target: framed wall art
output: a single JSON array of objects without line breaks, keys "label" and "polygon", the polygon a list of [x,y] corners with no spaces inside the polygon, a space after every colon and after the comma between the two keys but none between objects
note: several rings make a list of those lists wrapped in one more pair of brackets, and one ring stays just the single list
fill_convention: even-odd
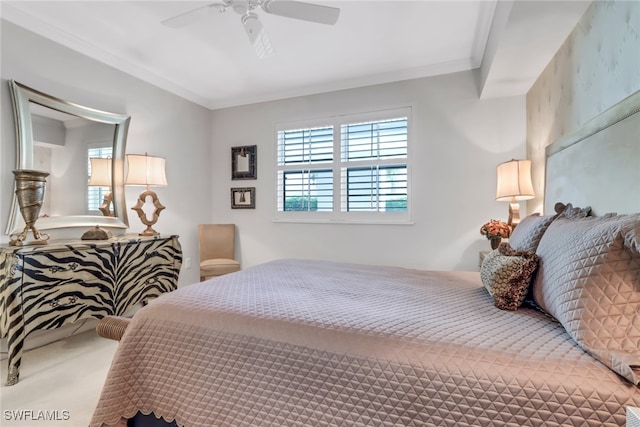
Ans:
[{"label": "framed wall art", "polygon": [[240,180],[257,179],[257,145],[252,145],[250,146],[240,146],[231,148],[232,166],[232,180]]},{"label": "framed wall art", "polygon": [[255,209],[255,187],[244,187],[240,188],[231,188],[231,209]]}]

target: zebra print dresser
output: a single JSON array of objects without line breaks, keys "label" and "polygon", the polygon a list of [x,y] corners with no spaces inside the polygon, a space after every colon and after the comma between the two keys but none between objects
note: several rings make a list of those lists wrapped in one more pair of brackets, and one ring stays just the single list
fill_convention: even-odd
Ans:
[{"label": "zebra print dresser", "polygon": [[0,246],[0,336],[7,337],[8,349],[8,369],[7,386],[18,383],[20,365],[24,342],[27,335],[36,330],[54,329],[85,318],[101,318],[108,315],[123,315],[139,303],[176,289],[182,261],[182,254],[178,236],[162,237],[141,237],[137,235],[118,237],[102,241],[77,241],[53,242],[44,246],[28,246],[22,247]]}]

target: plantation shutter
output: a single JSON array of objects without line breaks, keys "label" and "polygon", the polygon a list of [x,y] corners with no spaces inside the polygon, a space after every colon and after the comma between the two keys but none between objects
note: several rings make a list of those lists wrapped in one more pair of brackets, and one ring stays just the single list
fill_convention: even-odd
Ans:
[{"label": "plantation shutter", "polygon": [[407,161],[408,145],[408,126],[406,117],[341,125],[343,161],[347,165],[343,170],[342,211],[367,211],[382,212],[407,210],[408,188]]},{"label": "plantation shutter", "polygon": [[279,162],[281,166],[295,165],[294,169],[290,168],[280,171],[281,207],[283,211],[333,211],[333,170],[319,165],[333,163],[334,139],[332,126],[282,131],[278,132]]}]

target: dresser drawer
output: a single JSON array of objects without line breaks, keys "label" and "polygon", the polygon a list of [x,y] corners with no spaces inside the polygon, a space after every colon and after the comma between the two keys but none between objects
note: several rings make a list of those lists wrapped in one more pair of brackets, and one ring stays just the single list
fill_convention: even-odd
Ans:
[{"label": "dresser drawer", "polygon": [[181,251],[178,243],[171,240],[155,240],[136,245],[125,245],[120,248],[119,259],[124,265],[118,269],[119,273],[117,282],[115,286],[115,299],[116,303],[115,314],[120,315],[124,314],[140,301],[147,301],[162,294],[176,289],[178,276],[181,264]]},{"label": "dresser drawer", "polygon": [[99,292],[92,293],[88,287],[74,283],[43,289],[23,290],[22,301],[23,313],[25,324],[25,333],[42,329],[54,329],[75,321],[88,318],[100,318],[112,314],[112,308],[104,302],[104,295]]},{"label": "dresser drawer", "polygon": [[53,329],[84,318],[102,317],[113,313],[112,299],[113,291],[112,279],[97,270],[93,263],[81,262],[70,252],[58,252],[53,254],[39,254],[24,257],[22,261],[23,283],[21,289],[22,308],[25,321],[27,332],[40,329]]}]

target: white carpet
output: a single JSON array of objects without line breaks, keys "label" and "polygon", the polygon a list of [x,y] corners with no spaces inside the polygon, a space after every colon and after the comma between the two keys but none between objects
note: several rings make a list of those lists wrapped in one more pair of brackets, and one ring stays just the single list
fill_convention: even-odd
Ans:
[{"label": "white carpet", "polygon": [[5,427],[47,427],[51,426],[82,427],[87,426],[97,402],[118,342],[100,337],[92,330],[28,351],[23,354],[19,383],[11,387],[6,387],[7,359],[2,361],[0,383],[0,426]]}]

